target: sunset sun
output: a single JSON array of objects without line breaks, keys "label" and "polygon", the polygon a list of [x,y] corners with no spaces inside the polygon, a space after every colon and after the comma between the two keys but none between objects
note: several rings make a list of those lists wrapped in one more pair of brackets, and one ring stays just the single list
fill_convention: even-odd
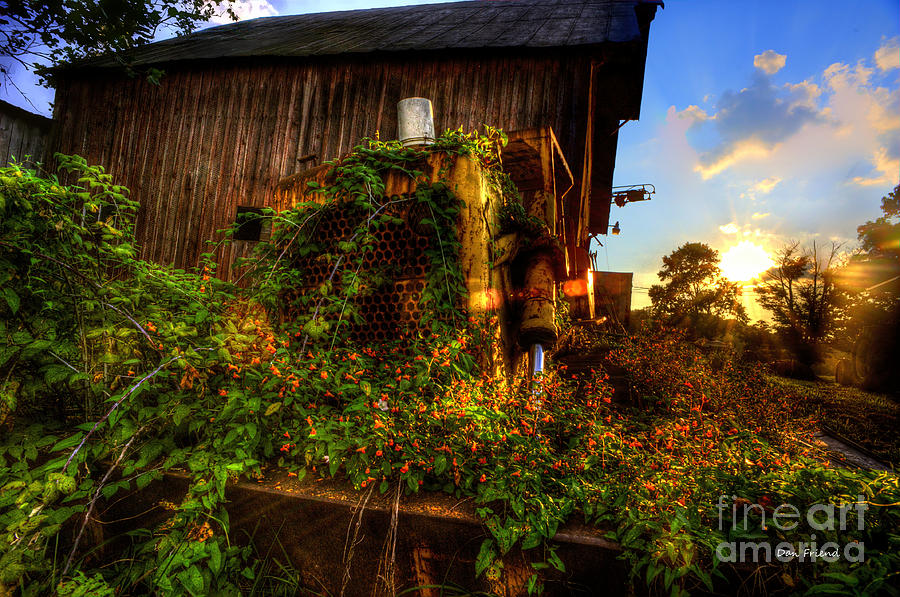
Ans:
[{"label": "sunset sun", "polygon": [[744,240],[728,249],[721,257],[720,267],[724,276],[734,282],[742,282],[749,281],[760,276],[764,271],[773,265],[772,261],[767,252],[760,246],[750,241]]}]

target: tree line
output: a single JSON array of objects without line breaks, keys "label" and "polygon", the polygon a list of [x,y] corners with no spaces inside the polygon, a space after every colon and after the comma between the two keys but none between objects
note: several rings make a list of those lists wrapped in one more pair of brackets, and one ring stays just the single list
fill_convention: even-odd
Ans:
[{"label": "tree line", "polygon": [[763,274],[754,289],[755,299],[769,314],[770,322],[761,321],[751,325],[741,299],[741,286],[724,278],[719,265],[719,253],[703,242],[688,242],[664,257],[658,275],[662,283],[650,288],[651,307],[637,316],[638,320],[650,318],[655,324],[681,328],[694,338],[716,338],[740,336],[747,345],[776,344],[793,359],[808,367],[822,362],[824,347],[830,346],[847,351],[856,351],[863,338],[878,369],[891,369],[891,360],[900,348],[897,344],[900,291],[900,184],[881,200],[881,216],[857,227],[858,247],[848,254],[839,242],[826,245],[814,241],[807,245],[794,240],[779,248],[773,257],[774,265]]}]

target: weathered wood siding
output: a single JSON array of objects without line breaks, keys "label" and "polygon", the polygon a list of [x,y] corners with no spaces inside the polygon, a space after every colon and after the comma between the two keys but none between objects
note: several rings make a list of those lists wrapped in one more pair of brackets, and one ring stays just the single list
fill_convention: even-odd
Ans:
[{"label": "weathered wood siding", "polygon": [[[280,179],[347,153],[360,138],[380,133],[383,140],[396,137],[396,102],[416,95],[433,100],[437,130],[460,127],[469,132],[485,123],[508,130],[552,125],[577,179],[583,159],[591,57],[582,51],[521,54],[454,54],[450,57],[376,57],[281,61],[265,60],[169,67],[158,87],[141,78],[110,78],[109,70],[60,81],[56,98],[57,133],[54,145],[59,151],[79,154],[103,166],[141,202],[138,231],[143,257],[184,268],[196,265],[207,240],[222,239],[216,231],[234,222],[237,206],[273,206],[275,186]],[[220,272],[228,271],[235,257],[249,252],[251,242],[237,241],[233,249],[219,249]]]},{"label": "weathered wood siding", "polygon": [[30,165],[43,160],[46,140],[50,130],[51,120],[40,115],[31,113],[6,102],[0,100],[0,165],[4,166],[14,159],[18,162]]}]

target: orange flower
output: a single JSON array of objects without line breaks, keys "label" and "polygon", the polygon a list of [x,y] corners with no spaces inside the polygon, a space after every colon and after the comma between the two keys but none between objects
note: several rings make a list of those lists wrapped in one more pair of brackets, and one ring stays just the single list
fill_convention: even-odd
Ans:
[{"label": "orange flower", "polygon": [[328,377],[328,372],[324,370],[320,373],[320,378],[324,380],[326,380]]}]

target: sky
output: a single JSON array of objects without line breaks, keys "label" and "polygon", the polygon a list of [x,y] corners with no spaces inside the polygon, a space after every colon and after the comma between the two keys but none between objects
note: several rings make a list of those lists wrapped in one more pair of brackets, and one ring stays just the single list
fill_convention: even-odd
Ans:
[{"label": "sky", "polygon": [[[667,0],[651,27],[640,121],[628,122],[620,131],[614,185],[652,183],[657,190],[651,201],[612,207],[610,222],[620,222],[621,235],[602,237],[603,247],[595,247],[599,269],[634,272],[633,309],[650,304],[645,289],[656,282],[663,256],[687,242],[705,242],[721,253],[724,272],[739,282],[764,268],[775,251],[789,241],[843,244],[845,251],[855,248],[857,225],[880,216],[880,201],[900,180],[900,4],[895,0],[815,0],[724,2],[720,0]],[[351,0],[245,0],[234,7],[244,17],[428,3],[421,0]],[[15,82],[31,101],[31,105],[14,89],[3,87],[0,98],[46,115],[53,95],[32,85],[27,72],[13,68]],[[747,285],[744,301],[752,318],[763,317]]]},{"label": "sky", "polygon": [[[651,27],[640,121],[627,123],[620,131],[614,185],[652,182],[658,191],[651,201],[612,208],[611,222],[620,221],[621,235],[607,237],[598,252],[599,267],[634,272],[634,286],[646,288],[657,282],[662,257],[687,242],[706,242],[724,256],[733,247],[759,265],[787,242],[843,243],[848,251],[856,246],[856,226],[880,215],[880,201],[900,180],[900,4],[895,0],[868,0],[852,3],[817,0],[730,2],[696,0],[668,0]],[[753,319],[764,316],[746,287],[744,301]],[[634,309],[650,304],[646,292],[637,287],[632,297]]]}]

